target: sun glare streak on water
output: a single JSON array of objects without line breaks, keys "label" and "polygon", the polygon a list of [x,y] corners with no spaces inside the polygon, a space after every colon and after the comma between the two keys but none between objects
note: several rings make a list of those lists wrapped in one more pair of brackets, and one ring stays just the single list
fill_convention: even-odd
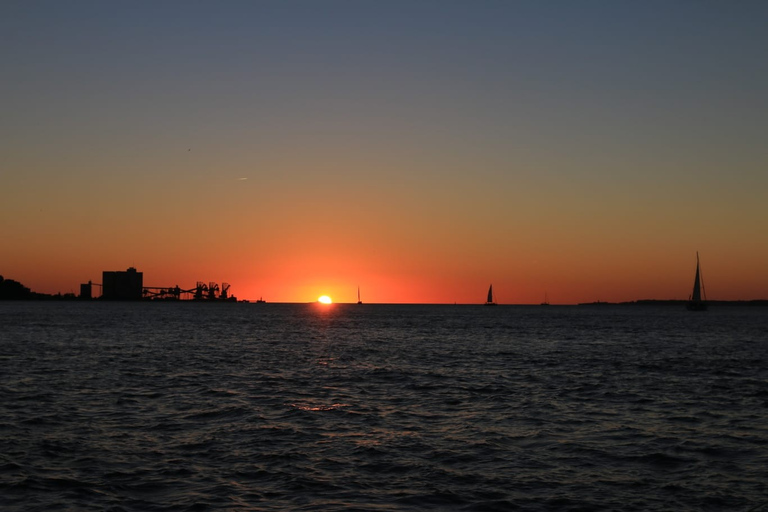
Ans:
[{"label": "sun glare streak on water", "polygon": [[8,303],[0,305],[0,508],[7,511],[40,510],[56,507],[83,510],[614,510],[746,510],[764,504],[768,467],[768,316],[763,308],[724,308],[699,315],[668,307],[549,307],[395,306],[243,304],[97,303]]}]

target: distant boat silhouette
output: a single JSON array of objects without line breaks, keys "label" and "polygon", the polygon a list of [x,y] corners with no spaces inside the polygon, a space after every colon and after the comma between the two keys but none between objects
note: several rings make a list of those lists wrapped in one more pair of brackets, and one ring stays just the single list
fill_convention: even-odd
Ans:
[{"label": "distant boat silhouette", "polygon": [[486,306],[494,306],[497,304],[494,302],[492,285],[490,285],[487,296],[487,299],[485,303]]},{"label": "distant boat silhouette", "polygon": [[360,297],[360,288],[358,285],[357,295],[358,301],[357,299],[357,304],[363,304]]},{"label": "distant boat silhouette", "polygon": [[701,276],[698,251],[697,254],[697,261],[694,285],[692,294],[689,298],[686,308],[691,311],[707,311],[706,294],[704,289],[704,300],[702,300],[703,280]]},{"label": "distant boat silhouette", "polygon": [[547,294],[545,291],[545,295],[544,302],[543,302],[539,305],[544,306],[549,306],[548,297],[547,299]]},{"label": "distant boat silhouette", "polygon": [[261,297],[255,302],[258,303],[265,303],[266,301]]}]

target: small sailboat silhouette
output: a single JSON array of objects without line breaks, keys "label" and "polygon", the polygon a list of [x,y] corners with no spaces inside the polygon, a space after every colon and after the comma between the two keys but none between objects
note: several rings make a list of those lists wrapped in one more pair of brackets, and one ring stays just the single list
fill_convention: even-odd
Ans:
[{"label": "small sailboat silhouette", "polygon": [[[692,294],[689,299],[686,308],[691,311],[705,311],[707,308],[706,297],[706,293],[704,289],[702,274],[700,271],[699,256],[697,251],[697,261],[694,285]],[[704,299],[702,299],[702,291],[704,295]]]},{"label": "small sailboat silhouette", "polygon": [[361,302],[360,292],[360,288],[358,285],[357,296],[357,304],[363,304],[362,300]]},{"label": "small sailboat silhouette", "polygon": [[495,306],[496,304],[494,300],[493,293],[493,289],[492,284],[491,284],[488,291],[487,298],[486,302],[485,303],[486,306],[491,306],[491,305]]}]

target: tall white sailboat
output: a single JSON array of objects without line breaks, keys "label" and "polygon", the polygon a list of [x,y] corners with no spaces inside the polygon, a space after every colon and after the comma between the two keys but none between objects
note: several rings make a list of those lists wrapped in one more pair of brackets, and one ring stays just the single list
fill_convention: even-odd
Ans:
[{"label": "tall white sailboat", "polygon": [[492,284],[491,284],[488,291],[487,298],[487,299],[485,303],[486,306],[496,305],[496,302],[494,301]]},{"label": "tall white sailboat", "polygon": [[[697,251],[697,261],[694,285],[692,294],[689,298],[686,308],[691,311],[705,311],[707,308],[706,297],[706,293],[704,288],[702,274],[700,270],[699,256]],[[703,299],[701,298],[703,293]]]}]

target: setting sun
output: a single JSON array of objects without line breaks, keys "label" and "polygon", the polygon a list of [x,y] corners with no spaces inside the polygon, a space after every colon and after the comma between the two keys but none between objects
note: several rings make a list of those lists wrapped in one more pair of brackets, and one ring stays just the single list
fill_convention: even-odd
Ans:
[{"label": "setting sun", "polygon": [[330,304],[332,303],[332,299],[328,296],[327,295],[323,295],[318,298],[318,302],[325,304]]}]

